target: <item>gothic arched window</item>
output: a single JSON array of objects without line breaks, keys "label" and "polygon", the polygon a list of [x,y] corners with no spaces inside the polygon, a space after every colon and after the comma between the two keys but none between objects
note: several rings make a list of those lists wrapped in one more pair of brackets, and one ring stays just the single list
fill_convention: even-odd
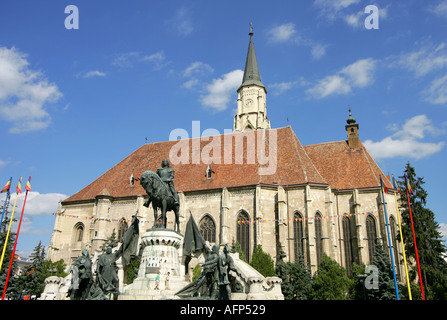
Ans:
[{"label": "gothic arched window", "polygon": [[127,222],[126,224],[124,217],[120,221],[118,229],[118,241],[121,242],[122,242],[122,239],[128,228]]},{"label": "gothic arched window", "polygon": [[302,215],[298,212],[297,211],[294,215],[293,227],[294,237],[294,247],[295,261],[298,261],[299,256],[300,257],[304,257],[304,239],[303,226],[303,222]]},{"label": "gothic arched window", "polygon": [[244,211],[242,211],[238,214],[237,221],[237,233],[236,238],[237,242],[241,245],[241,248],[247,260],[248,261],[249,261],[250,245],[250,240],[249,223],[248,223],[250,219],[248,213]]},{"label": "gothic arched window", "polygon": [[343,237],[345,256],[345,267],[349,276],[351,275],[352,266],[353,260],[352,239],[351,225],[348,217],[344,217],[342,222],[343,226]]},{"label": "gothic arched window", "polygon": [[377,237],[376,228],[376,223],[374,218],[370,215],[366,218],[366,228],[368,243],[368,247],[370,263],[371,264],[373,263],[373,259],[375,251],[376,241]]},{"label": "gothic arched window", "polygon": [[323,252],[322,241],[322,228],[321,215],[320,213],[316,213],[315,218],[315,242],[317,261],[317,265],[319,265],[320,264]]},{"label": "gothic arched window", "polygon": [[210,242],[211,243],[215,243],[216,241],[216,228],[215,224],[213,220],[209,215],[205,215],[201,220],[199,224],[199,228],[201,233],[205,240]]},{"label": "gothic arched window", "polygon": [[79,222],[74,226],[74,230],[73,234],[74,234],[73,242],[77,243],[78,242],[82,242],[83,238],[84,228],[84,224],[80,222]]}]

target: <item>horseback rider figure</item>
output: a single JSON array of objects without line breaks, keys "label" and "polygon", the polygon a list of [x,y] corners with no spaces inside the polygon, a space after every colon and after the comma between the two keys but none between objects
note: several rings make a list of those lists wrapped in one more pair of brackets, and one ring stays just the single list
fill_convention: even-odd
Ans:
[{"label": "horseback rider figure", "polygon": [[174,199],[174,205],[178,205],[179,203],[179,197],[177,191],[175,190],[173,181],[174,179],[174,175],[175,171],[171,168],[168,160],[164,159],[162,162],[162,168],[158,168],[157,170],[157,174],[161,179],[162,181],[166,183]]}]

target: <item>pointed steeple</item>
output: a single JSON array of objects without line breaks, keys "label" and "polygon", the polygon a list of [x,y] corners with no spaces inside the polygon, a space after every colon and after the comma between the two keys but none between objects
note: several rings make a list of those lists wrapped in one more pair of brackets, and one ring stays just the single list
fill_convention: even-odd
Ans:
[{"label": "pointed steeple", "polygon": [[241,86],[237,90],[238,95],[237,106],[237,113],[234,118],[233,131],[241,131],[263,129],[270,129],[270,122],[267,117],[266,97],[267,91],[261,80],[253,42],[253,30],[251,22],[250,25],[250,38],[244,74]]},{"label": "pointed steeple", "polygon": [[242,83],[240,87],[255,84],[264,87],[261,81],[257,60],[254,47],[253,38],[253,32],[252,23],[250,23],[250,31],[249,35],[250,37],[249,44],[246,61],[244,73]]}]

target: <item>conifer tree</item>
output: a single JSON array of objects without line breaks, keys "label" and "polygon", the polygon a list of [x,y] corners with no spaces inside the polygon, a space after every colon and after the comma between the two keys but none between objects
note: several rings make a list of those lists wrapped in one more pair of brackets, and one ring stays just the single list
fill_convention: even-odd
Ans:
[{"label": "conifer tree", "polygon": [[[414,230],[419,258],[422,277],[426,299],[446,299],[447,285],[447,264],[444,258],[446,252],[446,248],[442,241],[442,237],[439,229],[439,225],[435,220],[434,214],[430,209],[426,208],[428,193],[423,187],[425,183],[422,177],[417,177],[415,170],[408,162],[404,171],[413,193],[409,194],[412,212]],[[401,215],[402,217],[402,232],[405,243],[406,255],[408,259],[415,263],[410,263],[410,277],[413,284],[418,274],[416,262],[415,248],[409,211],[404,177],[402,175],[398,184],[402,192],[400,202],[404,210]]]},{"label": "conifer tree", "polygon": [[100,248],[101,248],[104,252],[109,245],[112,248],[116,247],[118,244],[119,243],[117,239],[115,229],[113,229],[113,231],[110,237],[106,239],[106,240],[102,245]]},{"label": "conifer tree", "polygon": [[231,253],[239,253],[239,259],[247,263],[248,263],[244,253],[242,250],[240,243],[236,241],[235,243],[233,239],[233,242],[231,248]]},{"label": "conifer tree", "polygon": [[304,260],[301,256],[298,260],[293,263],[289,262],[278,261],[276,268],[276,272],[278,276],[282,279],[281,288],[282,292],[284,296],[285,300],[308,300],[312,286],[312,277],[309,268],[304,264]]},{"label": "conifer tree", "polygon": [[[0,276],[0,294],[2,294],[4,289],[5,284],[9,268],[10,260],[13,249],[16,233],[11,231],[8,238],[5,251],[3,263],[1,267]],[[5,214],[5,217],[0,227],[0,256],[3,251],[4,245],[6,240],[10,219],[8,216],[9,211],[7,207]],[[9,278],[6,294],[6,296],[11,297],[15,296],[17,294],[16,285],[16,278],[12,277],[11,275],[15,274],[17,269],[17,264],[14,259],[12,266],[11,274]],[[4,210],[1,206],[0,210]],[[14,218],[13,221],[17,221]]]},{"label": "conifer tree", "polygon": [[346,300],[348,297],[348,292],[352,285],[350,280],[347,276],[346,270],[334,260],[332,259],[324,253],[323,253],[316,275],[313,281],[312,288],[310,296],[312,300]]},{"label": "conifer tree", "polygon": [[377,289],[373,288],[366,289],[367,300],[396,300],[396,295],[394,283],[394,277],[392,267],[390,261],[389,255],[384,252],[382,243],[379,241],[377,241],[375,250],[373,258],[373,264],[377,269]]},{"label": "conifer tree", "polygon": [[257,245],[255,249],[252,256],[252,261],[251,259],[250,265],[259,272],[265,277],[275,276],[275,270],[274,263],[272,258],[268,253],[264,252],[261,245]]}]

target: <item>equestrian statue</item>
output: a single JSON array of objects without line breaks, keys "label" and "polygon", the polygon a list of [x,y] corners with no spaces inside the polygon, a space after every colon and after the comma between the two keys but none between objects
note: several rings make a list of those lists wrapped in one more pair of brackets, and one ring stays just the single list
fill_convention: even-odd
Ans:
[{"label": "equestrian statue", "polygon": [[[148,194],[149,198],[144,204],[148,208],[151,202],[154,210],[154,227],[167,228],[167,223],[166,212],[170,211],[174,211],[175,217],[175,223],[174,230],[180,233],[179,210],[179,198],[173,184],[174,176],[174,171],[170,166],[168,160],[164,159],[162,162],[162,168],[158,168],[156,173],[149,170],[144,172],[139,179],[141,185]],[[158,214],[158,208],[161,208],[161,225],[157,226]]]}]

